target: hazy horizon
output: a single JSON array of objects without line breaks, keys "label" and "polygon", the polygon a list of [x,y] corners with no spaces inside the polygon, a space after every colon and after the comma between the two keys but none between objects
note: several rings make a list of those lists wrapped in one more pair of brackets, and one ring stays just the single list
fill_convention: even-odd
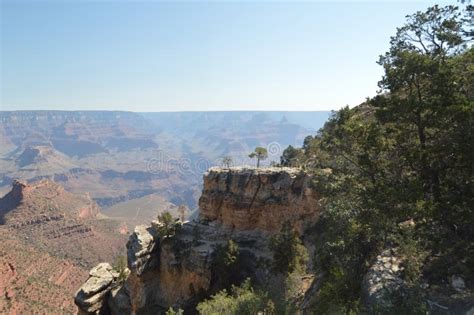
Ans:
[{"label": "hazy horizon", "polygon": [[121,112],[144,113],[177,113],[210,112],[208,113],[217,112],[215,113],[224,112],[277,112],[286,113],[284,112],[293,113],[316,112],[329,112],[332,110],[274,110],[270,109],[258,110],[238,110],[240,109],[232,110],[215,110],[211,109],[197,110],[178,110],[146,111],[139,111],[131,109],[130,110],[114,109],[51,109],[44,109],[40,108],[36,109],[0,109],[1,112],[15,112],[42,111],[55,111],[78,112]]}]

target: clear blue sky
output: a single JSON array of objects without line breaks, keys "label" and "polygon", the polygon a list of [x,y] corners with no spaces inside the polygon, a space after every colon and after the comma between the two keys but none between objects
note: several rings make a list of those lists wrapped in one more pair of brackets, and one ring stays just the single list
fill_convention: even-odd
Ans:
[{"label": "clear blue sky", "polygon": [[134,2],[118,1],[77,1],[32,2],[28,1],[1,1],[1,110],[30,109],[89,109],[148,111],[207,110],[322,110],[337,109],[346,104],[354,105],[375,94],[383,70],[375,63],[379,55],[387,50],[389,38],[404,21],[404,16],[432,5],[435,1],[361,2],[197,2]]}]

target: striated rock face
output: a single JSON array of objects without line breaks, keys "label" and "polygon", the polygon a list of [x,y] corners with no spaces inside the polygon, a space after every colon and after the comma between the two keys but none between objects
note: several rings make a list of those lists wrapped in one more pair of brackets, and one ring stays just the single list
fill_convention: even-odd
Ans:
[{"label": "striated rock face", "polygon": [[70,218],[93,219],[99,214],[100,210],[99,206],[92,200],[88,194],[74,194],[65,190],[64,187],[51,180],[46,179],[32,183],[27,183],[17,180],[13,181],[11,191],[2,198],[0,198],[0,224],[21,225],[27,221],[41,220],[45,217],[66,216]]},{"label": "striated rock face", "polygon": [[290,221],[301,233],[306,225],[313,223],[318,219],[319,209],[318,197],[315,191],[310,188],[311,177],[301,170],[292,168],[232,168],[228,169],[218,168],[212,168],[204,176],[204,185],[202,195],[199,201],[201,220],[216,221],[228,227],[239,230],[250,230],[257,229],[273,233],[279,231],[284,222]]},{"label": "striated rock face", "polygon": [[[127,239],[117,231],[117,222],[98,216],[100,207],[86,195],[72,194],[56,183],[49,180],[27,183],[14,180],[11,191],[0,200],[0,283],[0,314],[73,313],[76,308],[71,297],[87,278],[91,267],[104,260],[113,260],[124,248]],[[85,290],[88,295],[95,296],[98,292]],[[8,295],[8,299],[2,298]]]},{"label": "striated rock face", "polygon": [[[108,264],[100,264],[91,271],[89,278],[76,295],[75,302],[82,314],[159,314],[174,305],[184,307],[194,299],[199,292],[205,292],[210,289],[212,274],[211,270],[212,254],[215,248],[209,244],[216,244],[209,236],[214,233],[215,228],[197,223],[187,223],[172,237],[167,237],[160,239],[154,226],[137,226],[129,239],[127,246],[128,265],[130,273],[125,283],[121,285],[116,282],[117,277]],[[201,233],[211,242],[193,243],[192,234],[196,226],[200,226]]]}]

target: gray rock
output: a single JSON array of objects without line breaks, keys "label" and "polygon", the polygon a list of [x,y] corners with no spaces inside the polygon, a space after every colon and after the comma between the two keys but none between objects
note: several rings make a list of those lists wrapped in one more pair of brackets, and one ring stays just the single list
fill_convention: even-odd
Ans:
[{"label": "gray rock", "polygon": [[384,308],[390,306],[391,302],[388,296],[398,290],[403,286],[403,281],[401,277],[401,273],[402,269],[400,265],[402,261],[391,249],[386,249],[377,257],[375,262],[369,269],[363,280],[362,287],[362,292],[365,304],[370,308],[375,306]]},{"label": "gray rock", "polygon": [[153,255],[159,248],[159,241],[157,231],[151,226],[140,225],[135,228],[134,232],[130,237],[127,243],[127,254],[128,266],[130,270],[140,276],[147,270],[151,269],[157,266],[159,262],[159,255]]},{"label": "gray rock", "polygon": [[112,289],[108,299],[108,303],[111,314],[123,315],[127,315],[131,314],[131,304],[128,287],[125,283],[125,285]]},{"label": "gray rock", "polygon": [[100,313],[106,306],[105,300],[107,295],[110,291],[113,283],[117,278],[118,274],[113,269],[109,263],[101,263],[89,271],[89,277],[85,283],[81,287],[76,294],[75,299],[75,303],[83,312],[90,313]]}]

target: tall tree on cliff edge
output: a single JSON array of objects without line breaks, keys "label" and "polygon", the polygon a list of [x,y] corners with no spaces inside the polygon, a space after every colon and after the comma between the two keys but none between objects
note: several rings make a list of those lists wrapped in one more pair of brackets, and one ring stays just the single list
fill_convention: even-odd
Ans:
[{"label": "tall tree on cliff edge", "polygon": [[397,30],[396,36],[392,37],[390,50],[384,55],[380,57],[379,64],[384,67],[385,75],[379,83],[381,94],[373,99],[371,103],[376,109],[376,118],[385,127],[383,136],[394,140],[392,149],[406,169],[416,175],[409,179],[422,195],[415,195],[413,202],[425,205],[423,211],[429,211],[436,225],[445,227],[441,232],[442,237],[456,237],[472,233],[472,182],[472,165],[474,149],[473,114],[473,66],[474,51],[470,45],[473,21],[463,17],[461,11],[455,6],[438,7],[434,5],[425,12],[420,12],[408,17],[408,23]]}]

